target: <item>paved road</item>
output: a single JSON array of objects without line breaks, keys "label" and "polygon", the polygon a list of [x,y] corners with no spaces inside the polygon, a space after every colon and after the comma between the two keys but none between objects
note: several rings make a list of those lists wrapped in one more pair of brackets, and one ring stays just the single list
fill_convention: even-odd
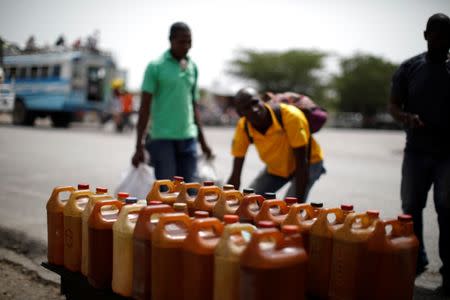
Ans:
[{"label": "paved road", "polygon": [[[119,182],[121,173],[129,166],[134,145],[135,133],[131,132],[117,134],[110,130],[93,125],[76,124],[68,130],[52,128],[45,122],[33,128],[21,127],[13,127],[7,124],[0,124],[0,226],[4,228],[14,228],[24,232],[30,237],[46,243],[46,217],[45,204],[53,188],[58,185],[74,185],[80,182],[90,183],[91,187],[105,186],[113,191]],[[394,217],[401,212],[399,196],[400,172],[404,136],[403,132],[325,129],[316,135],[325,153],[325,164],[327,172],[314,187],[309,200],[323,202],[327,208],[344,203],[353,203],[357,211],[372,209],[380,209],[382,217]],[[233,130],[229,128],[215,128],[211,127],[206,129],[206,135],[217,156],[216,165],[219,174],[224,180],[229,176],[232,159],[229,152]],[[440,266],[437,250],[437,224],[431,194],[424,213],[426,244],[431,260],[430,269],[434,273]],[[242,181],[244,188],[262,167],[255,151],[251,150],[246,159]]]}]

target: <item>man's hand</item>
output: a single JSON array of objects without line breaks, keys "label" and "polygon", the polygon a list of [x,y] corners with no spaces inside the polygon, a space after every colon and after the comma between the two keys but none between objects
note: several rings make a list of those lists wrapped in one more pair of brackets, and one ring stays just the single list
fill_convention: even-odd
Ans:
[{"label": "man's hand", "polygon": [[201,148],[203,153],[206,157],[208,159],[214,158],[214,156],[210,147],[205,143],[201,143]]},{"label": "man's hand", "polygon": [[132,158],[132,165],[136,168],[138,167],[139,163],[144,162],[144,157],[145,159],[144,152],[144,147],[142,146],[136,148],[136,152],[134,154]]},{"label": "man's hand", "polygon": [[421,121],[420,117],[416,114],[408,113],[404,113],[403,118],[403,122],[407,128],[420,128],[424,127],[424,123]]}]

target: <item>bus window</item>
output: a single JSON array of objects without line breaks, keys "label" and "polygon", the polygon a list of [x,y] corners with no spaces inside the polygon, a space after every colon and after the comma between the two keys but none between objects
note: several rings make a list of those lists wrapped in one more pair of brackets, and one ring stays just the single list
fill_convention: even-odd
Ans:
[{"label": "bus window", "polygon": [[47,78],[49,74],[49,66],[43,66],[41,69],[41,78]]},{"label": "bus window", "polygon": [[60,65],[57,65],[53,66],[52,78],[53,77],[59,78],[60,77],[60,73],[61,69]]},{"label": "bus window", "polygon": [[11,67],[9,70],[7,79],[8,78],[10,80],[14,79],[12,78],[16,78],[16,76],[17,68],[16,67]]},{"label": "bus window", "polygon": [[27,78],[27,68],[25,67],[20,67],[19,70],[18,78],[22,79]]},{"label": "bus window", "polygon": [[101,101],[103,98],[103,89],[104,70],[102,74],[102,69],[98,67],[88,67],[88,75],[87,90],[88,94],[87,96],[88,100],[95,101]]},{"label": "bus window", "polygon": [[32,68],[31,66],[31,77],[32,79],[36,79],[38,76],[38,68],[37,66],[33,66]]}]

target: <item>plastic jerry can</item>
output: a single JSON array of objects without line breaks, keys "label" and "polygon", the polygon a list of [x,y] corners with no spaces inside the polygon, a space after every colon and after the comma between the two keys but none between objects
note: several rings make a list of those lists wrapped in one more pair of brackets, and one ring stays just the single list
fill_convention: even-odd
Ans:
[{"label": "plastic jerry can", "polygon": [[133,288],[133,269],[134,265],[133,260],[133,234],[138,216],[138,212],[145,206],[142,204],[133,204],[129,205],[124,205],[120,211],[116,222],[114,223],[112,228],[113,232],[113,260],[112,283],[112,290],[121,295],[127,297],[131,297]]},{"label": "plastic jerry can", "polygon": [[151,292],[153,300],[161,300],[184,299],[182,284],[185,279],[183,269],[183,252],[182,248],[188,232],[192,220],[184,213],[168,213],[166,214],[161,214],[157,225],[153,232],[152,239],[152,290]]},{"label": "plastic jerry can", "polygon": [[223,216],[227,214],[235,214],[241,202],[243,197],[242,193],[237,190],[231,189],[229,190],[223,190],[217,202],[213,208],[213,216],[223,220]]},{"label": "plastic jerry can", "polygon": [[365,259],[363,280],[360,284],[359,295],[359,299],[398,299],[400,300],[413,299],[416,265],[419,244],[413,230],[413,224],[411,215],[400,215],[397,220],[393,219],[384,221],[379,220],[375,222],[375,229],[373,233],[370,237],[367,244],[367,255]]},{"label": "plastic jerry can", "polygon": [[219,219],[213,218],[193,219],[183,246],[183,268],[184,272],[183,291],[185,300],[209,300],[213,298],[214,268],[214,252],[223,231],[223,225]]},{"label": "plastic jerry can", "polygon": [[73,272],[78,272],[81,270],[82,242],[82,213],[89,200],[89,196],[93,193],[89,190],[78,190],[71,193],[70,197],[64,208],[64,267]]},{"label": "plastic jerry can", "polygon": [[277,199],[267,200],[262,203],[260,210],[256,215],[254,219],[255,223],[259,221],[266,220],[272,221],[278,225],[276,226],[280,226],[285,219],[287,215],[289,209],[285,201]]},{"label": "plastic jerry can", "polygon": [[180,191],[177,197],[176,202],[179,203],[186,203],[188,208],[189,216],[193,216],[195,210],[194,208],[194,204],[196,196],[193,196],[189,195],[188,191],[191,190],[195,190],[197,195],[201,185],[202,184],[195,182],[191,182],[193,183],[185,183],[180,186]]},{"label": "plastic jerry can", "polygon": [[310,230],[312,226],[316,220],[319,213],[321,209],[314,209],[311,204],[307,203],[300,204],[293,204],[290,208],[288,213],[285,219],[281,225],[297,225],[303,238],[303,243],[305,248],[309,253],[309,238]]},{"label": "plastic jerry can", "polygon": [[[118,216],[120,210],[124,204],[118,200],[106,200],[96,202],[89,218],[88,225],[88,237],[89,241],[88,256],[88,281],[94,288],[103,289],[107,289],[111,287],[113,260],[113,234],[112,227]],[[103,206],[106,210],[102,210]]]},{"label": "plastic jerry can", "polygon": [[47,215],[47,220],[48,256],[48,262],[52,264],[59,265],[64,265],[64,218],[63,213],[64,207],[67,202],[67,199],[60,199],[60,193],[67,192],[74,192],[76,189],[72,186],[60,186],[54,188],[48,200],[46,205]]},{"label": "plastic jerry can", "polygon": [[236,211],[236,213],[239,217],[240,218],[240,222],[247,223],[254,223],[254,220],[256,215],[259,211],[260,207],[265,200],[266,199],[262,196],[257,194],[249,194],[245,196],[244,196],[242,200],[240,205]]},{"label": "plastic jerry can", "polygon": [[140,210],[139,214],[133,234],[133,245],[134,243],[133,252],[133,262],[134,266],[133,271],[133,297],[136,299],[147,299],[151,298],[152,281],[151,277],[152,263],[151,265],[152,249],[152,236],[159,219],[159,215],[163,213],[171,213],[175,211],[169,205],[163,204],[155,205],[145,207]]},{"label": "plastic jerry can", "polygon": [[222,190],[218,187],[214,185],[210,185],[212,186],[202,186],[198,191],[198,193],[193,204],[194,209],[197,210],[202,210],[207,211],[211,214],[213,211],[213,209],[217,202],[222,192]]},{"label": "plastic jerry can", "polygon": [[239,299],[240,269],[240,256],[250,240],[252,234],[256,229],[255,225],[239,223],[235,223],[230,225],[226,225],[215,250],[214,267],[214,300],[235,300]]},{"label": "plastic jerry can", "polygon": [[113,198],[107,194],[95,194],[89,196],[89,199],[81,215],[82,227],[82,232],[81,255],[81,272],[84,276],[88,276],[88,259],[89,261],[88,252],[89,247],[88,228],[88,223],[89,217],[92,211],[95,204],[100,201],[106,200],[110,200]]},{"label": "plastic jerry can", "polygon": [[363,270],[367,261],[365,259],[368,240],[373,233],[375,228],[374,223],[378,218],[378,214],[366,213],[359,214],[353,213],[348,215],[343,226],[336,231],[334,235],[331,274],[329,288],[329,299],[358,299],[358,289],[363,278]]},{"label": "plastic jerry can", "polygon": [[[146,198],[147,203],[152,200],[157,200],[167,204],[171,205],[175,202],[180,191],[180,188],[184,179],[181,177],[175,176],[173,181],[167,179],[161,180],[157,180],[154,182],[152,187]],[[161,190],[162,186],[166,191],[162,192]]]},{"label": "plastic jerry can", "polygon": [[[341,227],[342,227],[348,214],[353,213],[353,205],[342,205],[341,208],[335,208],[323,209],[319,214],[316,220],[310,229],[309,244],[309,255],[307,289],[308,295],[320,299],[327,299],[328,295],[332,264],[333,244],[333,238],[336,231]],[[327,218],[334,215],[335,219],[331,221]]]},{"label": "plastic jerry can", "polygon": [[305,283],[307,267],[307,255],[300,241],[299,242],[285,243],[285,239],[283,234],[275,228],[268,229],[259,229],[254,232],[248,245],[242,253],[240,263],[240,299],[250,300],[273,299],[293,300],[296,299],[305,299]]}]

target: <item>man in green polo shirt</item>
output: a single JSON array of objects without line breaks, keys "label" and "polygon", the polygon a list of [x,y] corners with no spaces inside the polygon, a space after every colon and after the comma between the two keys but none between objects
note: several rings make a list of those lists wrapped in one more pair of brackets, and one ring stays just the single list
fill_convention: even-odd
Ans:
[{"label": "man in green polo shirt", "polygon": [[[155,171],[155,178],[160,179],[170,179],[176,175],[183,176],[186,182],[191,182],[196,171],[197,161],[197,137],[203,152],[208,158],[212,155],[211,150],[205,140],[199,120],[196,107],[196,102],[199,98],[199,92],[197,84],[197,78],[198,74],[196,65],[187,55],[191,45],[191,31],[185,23],[177,22],[170,27],[170,49],[157,59],[149,63],[146,69],[142,86],[141,104],[137,126],[137,136],[136,151],[132,159],[132,163],[135,167],[144,160],[144,147],[148,149]],[[145,137],[150,113],[151,117],[150,132]]]}]

